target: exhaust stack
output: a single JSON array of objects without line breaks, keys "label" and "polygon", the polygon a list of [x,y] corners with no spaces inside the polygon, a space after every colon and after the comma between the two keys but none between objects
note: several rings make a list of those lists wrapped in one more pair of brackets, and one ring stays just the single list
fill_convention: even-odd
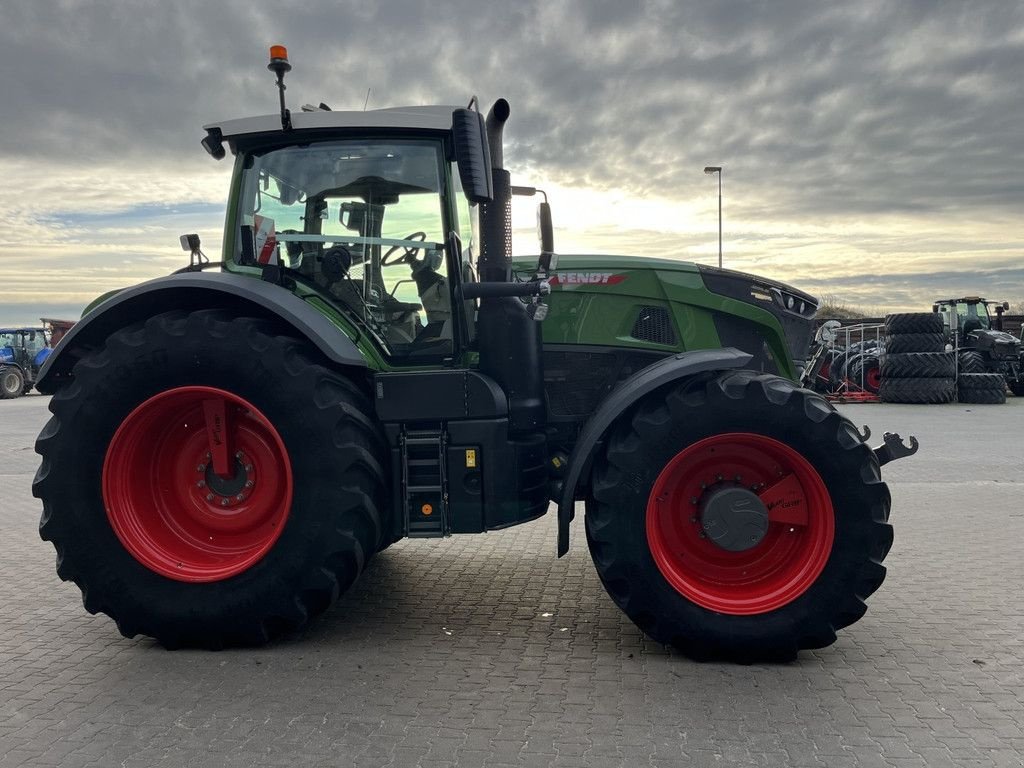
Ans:
[{"label": "exhaust stack", "polygon": [[492,165],[493,197],[491,202],[480,205],[481,243],[478,264],[481,282],[509,282],[511,278],[511,184],[510,173],[503,168],[503,128],[510,115],[510,104],[504,99],[498,99],[488,112],[485,122]]}]

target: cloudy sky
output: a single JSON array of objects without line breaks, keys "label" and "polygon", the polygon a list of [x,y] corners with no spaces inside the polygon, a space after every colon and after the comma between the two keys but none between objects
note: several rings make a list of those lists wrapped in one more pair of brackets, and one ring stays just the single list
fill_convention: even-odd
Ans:
[{"label": "cloudy sky", "polygon": [[[212,161],[198,146],[203,122],[276,111],[276,91],[265,63],[269,44],[287,44],[294,69],[288,77],[290,106],[324,101],[339,109],[372,107],[508,98],[512,105],[505,162],[518,182],[545,186],[554,202],[558,251],[651,255],[712,263],[717,260],[717,185],[702,167],[723,165],[725,265],[789,281],[805,290],[876,310],[925,309],[937,295],[971,293],[1024,302],[1024,97],[1024,6],[1019,2],[913,1],[790,2],[565,0],[417,2],[318,0],[259,2],[1,0],[0,11],[0,168],[8,193],[0,212],[0,323],[29,322],[43,314],[73,315],[101,291],[164,274],[185,263],[176,236],[198,230],[208,254],[218,253],[230,163]],[[517,250],[533,252],[532,211],[525,203],[518,216]]]}]

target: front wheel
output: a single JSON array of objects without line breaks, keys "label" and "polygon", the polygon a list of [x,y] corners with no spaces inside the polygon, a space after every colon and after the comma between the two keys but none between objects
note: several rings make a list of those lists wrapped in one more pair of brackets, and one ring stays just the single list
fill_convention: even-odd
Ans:
[{"label": "front wheel", "polygon": [[25,380],[20,370],[15,367],[0,368],[0,399],[13,399],[19,397],[25,393]]},{"label": "front wheel", "polygon": [[892,543],[892,531],[887,522],[890,500],[875,457],[851,423],[822,398],[781,378],[746,371],[696,377],[674,388],[649,396],[617,423],[595,464],[586,519],[588,543],[603,584],[619,607],[649,636],[697,657],[726,657],[741,660],[792,658],[799,649],[823,647],[835,641],[835,631],[856,621],[865,611],[864,599],[881,585],[885,572],[882,562]]},{"label": "front wheel", "polygon": [[319,365],[305,345],[252,318],[232,318],[216,311],[166,313],[110,336],[105,347],[76,364],[72,381],[51,398],[53,416],[36,442],[43,459],[32,490],[44,502],[40,534],[56,546],[59,576],[80,586],[87,611],[110,614],[124,635],[148,634],[167,646],[217,647],[256,644],[301,627],[325,609],[352,584],[384,538],[386,449],[365,397],[346,378]]}]

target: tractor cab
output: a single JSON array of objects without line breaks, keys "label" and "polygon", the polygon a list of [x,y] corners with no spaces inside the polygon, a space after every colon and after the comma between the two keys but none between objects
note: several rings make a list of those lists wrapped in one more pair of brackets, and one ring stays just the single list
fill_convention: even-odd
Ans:
[{"label": "tractor cab", "polygon": [[[452,313],[453,295],[448,275],[468,267],[472,239],[468,210],[452,191],[443,140],[423,138],[387,138],[335,140],[251,150],[244,154],[236,181],[240,193],[233,228],[238,235],[226,260],[229,269],[251,266],[277,265],[291,279],[321,293],[375,337],[385,353],[394,360],[451,356],[455,335]],[[446,233],[453,230],[467,247],[446,253]]]},{"label": "tractor cab", "polygon": [[1002,314],[1010,308],[1008,302],[991,301],[975,295],[935,301],[932,309],[942,317],[947,339],[956,349],[973,350],[996,359],[1017,357],[1020,351],[1020,342],[1002,330]]},{"label": "tractor cab", "polygon": [[947,336],[957,335],[962,344],[967,335],[978,330],[987,330],[994,327],[988,309],[988,304],[997,305],[1002,309],[1002,304],[995,302],[991,302],[979,297],[964,297],[954,299],[938,300],[933,305],[933,311],[941,315]]}]

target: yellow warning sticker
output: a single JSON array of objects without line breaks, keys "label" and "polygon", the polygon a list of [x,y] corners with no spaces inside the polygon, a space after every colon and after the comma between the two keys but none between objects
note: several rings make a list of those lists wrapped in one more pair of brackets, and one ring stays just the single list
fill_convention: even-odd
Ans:
[{"label": "yellow warning sticker", "polygon": [[467,468],[475,468],[477,464],[477,457],[475,449],[467,449],[465,452],[465,464]]}]

